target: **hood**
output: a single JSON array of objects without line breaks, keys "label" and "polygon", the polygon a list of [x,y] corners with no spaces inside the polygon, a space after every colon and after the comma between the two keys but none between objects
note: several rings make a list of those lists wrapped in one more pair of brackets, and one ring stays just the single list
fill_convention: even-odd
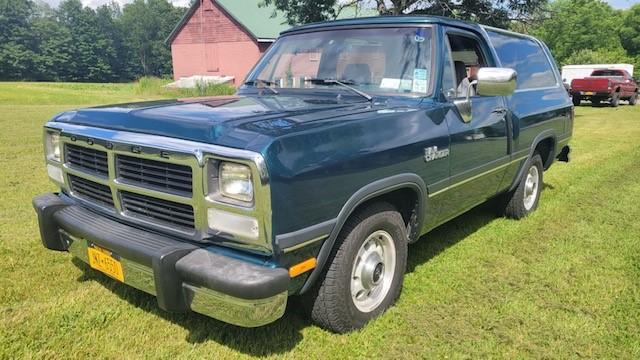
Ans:
[{"label": "hood", "polygon": [[304,131],[317,126],[326,126],[327,122],[344,121],[346,117],[378,111],[383,108],[390,109],[388,104],[361,102],[340,103],[333,99],[321,98],[304,98],[293,96],[228,96],[181,100],[170,100],[113,105],[83,109],[63,113],[55,117],[54,121],[111,129],[165,136],[224,146],[254,150],[262,148],[274,138],[295,132]]}]

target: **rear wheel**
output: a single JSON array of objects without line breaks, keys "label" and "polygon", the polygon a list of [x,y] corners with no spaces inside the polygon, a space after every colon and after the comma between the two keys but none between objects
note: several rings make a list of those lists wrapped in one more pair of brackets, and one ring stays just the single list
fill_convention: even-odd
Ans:
[{"label": "rear wheel", "polygon": [[537,209],[543,185],[543,165],[541,156],[536,153],[525,165],[525,172],[516,189],[506,195],[503,204],[503,211],[505,216],[514,219],[520,219],[525,217]]},{"label": "rear wheel", "polygon": [[629,105],[636,105],[638,98],[638,93],[634,93],[630,98],[629,101]]},{"label": "rear wheel", "polygon": [[619,104],[620,99],[620,95],[617,91],[616,94],[615,92],[611,98],[610,103],[610,105],[613,107],[617,107]]},{"label": "rear wheel", "polygon": [[598,98],[592,98],[591,100],[592,106],[596,106],[600,104],[601,100]]},{"label": "rear wheel", "polygon": [[334,332],[343,333],[363,327],[367,322],[381,314],[395,302],[401,292],[407,257],[407,239],[406,226],[399,212],[389,203],[376,203],[353,215],[346,223],[340,235],[324,277],[311,291],[307,301],[311,301],[311,318],[317,325]]}]

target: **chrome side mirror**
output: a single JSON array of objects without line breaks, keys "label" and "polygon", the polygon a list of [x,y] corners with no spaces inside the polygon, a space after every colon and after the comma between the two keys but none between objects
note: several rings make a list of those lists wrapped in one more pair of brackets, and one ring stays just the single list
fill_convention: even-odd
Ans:
[{"label": "chrome side mirror", "polygon": [[516,87],[517,74],[515,70],[508,68],[500,68],[486,67],[478,69],[477,78],[477,94],[481,96],[507,96],[512,95]]},{"label": "chrome side mirror", "polygon": [[478,96],[510,96],[515,90],[516,86],[517,74],[515,70],[508,68],[502,68],[486,67],[478,69],[477,80],[472,81],[467,89],[466,98],[453,100],[455,105],[459,111],[463,121],[466,123],[470,122],[472,117],[472,102],[471,98],[473,90]]}]

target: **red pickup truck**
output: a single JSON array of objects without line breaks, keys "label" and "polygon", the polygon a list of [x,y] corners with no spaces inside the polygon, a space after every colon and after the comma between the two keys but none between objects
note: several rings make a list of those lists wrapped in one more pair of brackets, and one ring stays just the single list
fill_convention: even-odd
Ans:
[{"label": "red pickup truck", "polygon": [[603,101],[609,101],[610,105],[614,107],[618,106],[620,100],[624,100],[628,101],[630,105],[636,105],[638,97],[638,85],[635,80],[626,70],[612,69],[601,69],[594,70],[590,76],[582,79],[574,79],[571,83],[571,94],[574,106],[579,106],[582,100],[587,100],[591,101],[592,105],[596,105]]}]

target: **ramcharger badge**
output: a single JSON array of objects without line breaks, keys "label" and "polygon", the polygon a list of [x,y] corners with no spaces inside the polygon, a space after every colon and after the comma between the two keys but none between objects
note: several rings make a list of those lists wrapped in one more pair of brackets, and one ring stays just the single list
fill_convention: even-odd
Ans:
[{"label": "ramcharger badge", "polygon": [[449,155],[449,148],[440,150],[439,151],[437,146],[433,146],[431,147],[425,148],[425,152],[424,156],[425,162],[430,162],[430,161],[446,157]]}]

